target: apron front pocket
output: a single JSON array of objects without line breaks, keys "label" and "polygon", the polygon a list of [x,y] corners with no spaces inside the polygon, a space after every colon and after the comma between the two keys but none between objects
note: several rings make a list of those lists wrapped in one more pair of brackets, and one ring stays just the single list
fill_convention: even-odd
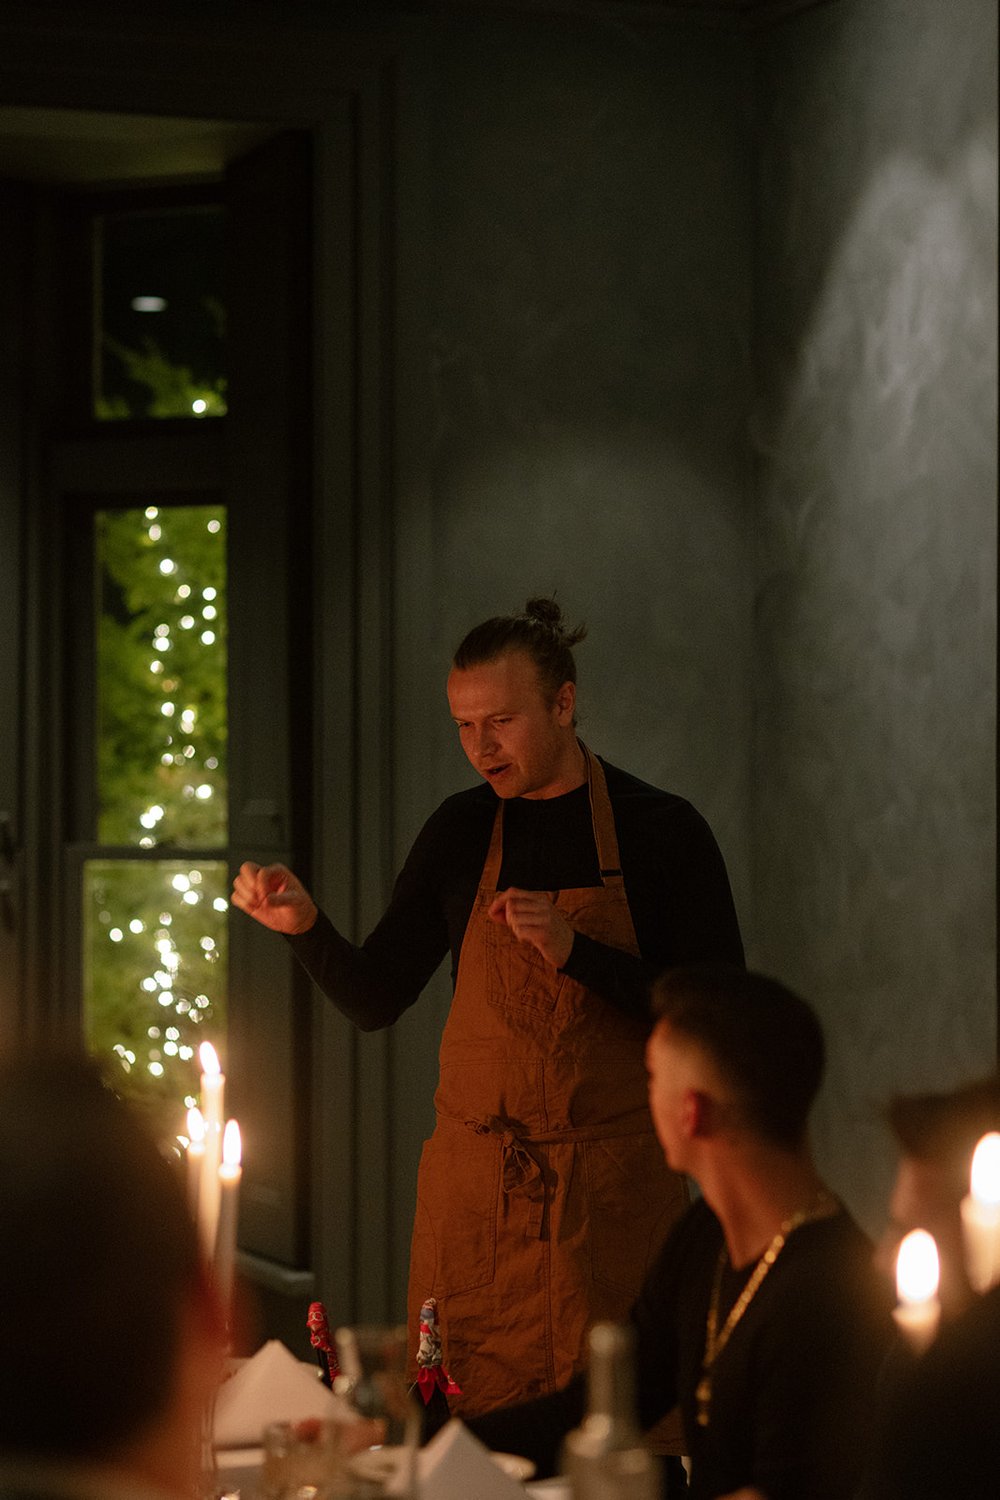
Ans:
[{"label": "apron front pocket", "polygon": [[411,1286],[422,1288],[421,1297],[432,1295],[441,1298],[490,1285],[495,1276],[498,1201],[500,1186],[501,1148],[498,1138],[454,1122],[442,1121],[423,1147],[418,1173],[416,1210],[411,1255]]},{"label": "apron front pocket", "polygon": [[583,1143],[591,1236],[591,1268],[594,1281],[627,1293],[631,1300],[638,1295],[648,1269],[672,1225],[687,1204],[686,1183],[666,1166],[661,1148],[653,1132],[636,1135],[611,1137]]}]

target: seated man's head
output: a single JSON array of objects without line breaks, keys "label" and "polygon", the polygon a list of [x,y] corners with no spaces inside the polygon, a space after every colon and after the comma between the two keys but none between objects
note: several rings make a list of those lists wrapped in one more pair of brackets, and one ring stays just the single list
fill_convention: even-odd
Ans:
[{"label": "seated man's head", "polygon": [[102,1083],[92,1066],[75,1057],[0,1062],[0,1460],[112,1467],[164,1488],[181,1491],[197,1477],[199,1417],[220,1369],[223,1328],[203,1278],[195,1230],[180,1180],[127,1107]]},{"label": "seated man's head", "polygon": [[946,1308],[959,1306],[968,1294],[961,1237],[960,1203],[969,1192],[971,1157],[981,1137],[992,1131],[1000,1131],[1000,1075],[994,1074],[946,1092],[893,1098],[887,1116],[900,1153],[889,1207],[890,1222],[882,1248],[887,1268],[901,1236],[918,1227],[927,1230],[936,1240],[941,1261],[941,1296]]},{"label": "seated man's head", "polygon": [[699,1144],[708,1139],[748,1140],[794,1155],[805,1147],[809,1112],[821,1082],[824,1068],[824,1042],[819,1022],[806,1002],[775,980],[725,964],[682,966],[668,971],[653,986],[653,1009],[657,1021],[647,1046],[651,1114],[670,1166],[697,1176]]}]

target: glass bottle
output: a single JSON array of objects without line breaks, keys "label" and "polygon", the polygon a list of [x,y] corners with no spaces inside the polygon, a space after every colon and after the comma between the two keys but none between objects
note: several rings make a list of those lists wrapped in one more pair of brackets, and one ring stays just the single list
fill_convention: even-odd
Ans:
[{"label": "glass bottle", "polygon": [[600,1322],[592,1327],[589,1337],[588,1406],[582,1425],[567,1435],[564,1448],[563,1467],[568,1478],[572,1500],[659,1500],[662,1482],[657,1459],[643,1443],[636,1419],[634,1376],[634,1333],[631,1326]]}]

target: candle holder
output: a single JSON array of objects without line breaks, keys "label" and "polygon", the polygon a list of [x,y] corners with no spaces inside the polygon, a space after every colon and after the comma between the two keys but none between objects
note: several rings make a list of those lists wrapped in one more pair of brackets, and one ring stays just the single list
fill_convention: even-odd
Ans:
[{"label": "candle holder", "polygon": [[903,1338],[915,1354],[921,1354],[933,1343],[938,1330],[940,1319],[940,1306],[936,1298],[929,1302],[913,1304],[901,1303],[893,1309],[893,1318]]}]

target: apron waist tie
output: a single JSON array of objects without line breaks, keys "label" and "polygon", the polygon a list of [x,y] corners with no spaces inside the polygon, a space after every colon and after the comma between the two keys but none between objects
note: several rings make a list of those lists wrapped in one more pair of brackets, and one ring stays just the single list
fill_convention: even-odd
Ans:
[{"label": "apron waist tie", "polygon": [[502,1186],[507,1197],[520,1192],[527,1200],[528,1209],[525,1235],[530,1238],[541,1239],[545,1200],[545,1186],[540,1166],[519,1136],[499,1117],[492,1115],[486,1117],[485,1121],[472,1120],[465,1122],[478,1133],[490,1132],[499,1136],[502,1155]]},{"label": "apron waist tie", "polygon": [[541,1238],[546,1194],[541,1168],[527,1146],[599,1140],[612,1136],[651,1133],[652,1127],[649,1115],[635,1116],[612,1127],[606,1124],[576,1127],[560,1131],[535,1134],[526,1140],[501,1118],[495,1115],[488,1115],[484,1119],[468,1118],[463,1123],[477,1134],[494,1134],[499,1138],[502,1152],[501,1175],[503,1190],[509,1197],[515,1193],[522,1193],[529,1203],[525,1235],[532,1238]]}]

